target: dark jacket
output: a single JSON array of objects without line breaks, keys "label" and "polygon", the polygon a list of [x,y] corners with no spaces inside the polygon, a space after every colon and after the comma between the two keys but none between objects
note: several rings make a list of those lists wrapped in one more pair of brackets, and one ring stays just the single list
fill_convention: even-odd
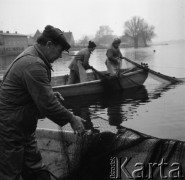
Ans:
[{"label": "dark jacket", "polygon": [[65,124],[74,116],[59,103],[53,93],[52,88],[50,84],[51,78],[51,66],[44,55],[42,53],[37,45],[34,46],[30,47],[21,54],[16,59],[9,68],[6,73],[2,84],[0,90],[0,139],[2,136],[5,141],[8,140],[12,141],[23,142],[19,140],[24,140],[24,137],[30,135],[36,130],[37,122],[40,113],[41,114],[47,117],[59,125],[63,126]]}]

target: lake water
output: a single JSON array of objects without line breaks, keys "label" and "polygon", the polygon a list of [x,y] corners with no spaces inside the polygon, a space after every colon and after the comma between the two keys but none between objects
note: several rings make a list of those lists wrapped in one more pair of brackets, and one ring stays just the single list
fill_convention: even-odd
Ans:
[{"label": "lake water", "polygon": [[[175,84],[164,84],[153,79],[149,76],[144,85],[144,87],[118,93],[107,96],[103,94],[99,95],[84,96],[73,98],[67,98],[65,101],[65,106],[78,115],[87,120],[86,125],[87,129],[92,129],[96,131],[108,131],[117,132],[117,129],[124,127],[130,128],[143,133],[161,138],[169,138],[181,140],[185,140],[185,83]],[[134,49],[135,48],[121,49],[124,56],[139,63],[143,62],[148,63],[150,68],[163,74],[180,78],[185,78],[185,44],[181,43],[182,44],[173,44]],[[63,58],[56,61],[53,65],[54,72],[51,74],[54,76],[69,73],[68,66],[73,57],[71,56],[63,55]],[[92,55],[89,63],[99,70],[106,70],[105,63],[105,49],[97,49]],[[38,127],[54,129],[59,127],[47,119],[39,121]],[[0,62],[1,72],[5,69],[11,59],[11,57],[5,60],[2,57]],[[70,129],[69,124],[63,128]],[[123,62],[123,66],[128,65]],[[75,52],[70,52],[74,54]]]}]

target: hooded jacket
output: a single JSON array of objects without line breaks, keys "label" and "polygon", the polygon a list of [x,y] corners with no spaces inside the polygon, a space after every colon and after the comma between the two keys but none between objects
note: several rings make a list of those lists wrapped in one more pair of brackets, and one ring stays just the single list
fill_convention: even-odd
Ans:
[{"label": "hooded jacket", "polygon": [[117,58],[122,58],[122,54],[119,48],[116,49],[113,45],[107,50],[106,54],[107,58],[107,59],[110,63],[114,65],[118,65],[119,63]]}]

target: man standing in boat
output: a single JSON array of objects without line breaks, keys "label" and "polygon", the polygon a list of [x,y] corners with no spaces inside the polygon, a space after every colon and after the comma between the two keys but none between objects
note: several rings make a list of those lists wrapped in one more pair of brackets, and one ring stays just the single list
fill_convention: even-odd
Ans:
[{"label": "man standing in boat", "polygon": [[58,102],[59,95],[53,92],[50,82],[51,78],[52,63],[59,58],[64,50],[68,51],[70,47],[61,30],[49,25],[45,27],[45,28],[42,34],[37,40],[37,44],[28,48],[15,59],[6,72],[3,79],[0,90],[0,167],[0,180],[20,180],[22,175],[23,180],[50,180],[50,175],[43,164],[42,159],[35,140],[35,134],[37,123],[39,117],[46,117],[61,126],[63,126],[69,122],[75,133],[81,134],[84,132],[83,119],[77,116],[75,116]]},{"label": "man standing in boat", "polygon": [[87,69],[91,69],[91,66],[89,64],[89,59],[92,53],[95,49],[96,45],[93,41],[89,41],[88,47],[79,51],[69,66],[70,72],[68,83],[68,84],[72,84],[76,83],[83,82],[87,81],[87,77],[86,72]]},{"label": "man standing in boat", "polygon": [[115,38],[112,43],[111,47],[107,50],[106,55],[107,56],[106,63],[108,73],[110,73],[110,75],[115,75],[119,74],[119,70],[121,69],[122,63],[122,59],[123,57],[121,52],[119,48],[121,41],[119,38]]}]

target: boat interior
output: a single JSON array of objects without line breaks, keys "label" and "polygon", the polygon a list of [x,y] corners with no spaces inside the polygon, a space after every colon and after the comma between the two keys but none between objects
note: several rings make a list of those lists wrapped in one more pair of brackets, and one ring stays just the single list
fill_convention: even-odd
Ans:
[{"label": "boat interior", "polygon": [[[102,77],[100,77],[102,73],[102,76],[104,76],[108,78],[108,77],[112,77],[111,76],[108,72],[107,74],[107,71],[100,71],[97,73],[93,71],[92,72],[88,72],[87,75],[88,82],[89,81],[93,81],[102,79]],[[68,80],[69,76],[68,73],[67,75],[59,76],[53,76],[51,82],[52,86],[65,85],[67,85]],[[129,74],[136,70],[138,70],[138,68],[132,68],[130,69],[121,69],[120,71],[120,75],[122,75],[125,74],[123,75]]]}]

